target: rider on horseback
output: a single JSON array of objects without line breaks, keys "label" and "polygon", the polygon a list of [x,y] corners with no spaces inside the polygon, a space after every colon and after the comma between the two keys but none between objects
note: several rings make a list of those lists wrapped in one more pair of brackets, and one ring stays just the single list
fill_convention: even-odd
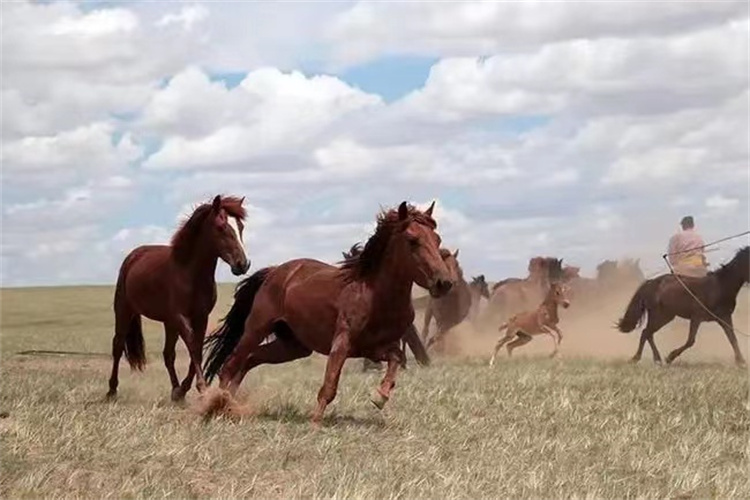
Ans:
[{"label": "rider on horseback", "polygon": [[694,230],[694,221],[692,216],[684,216],[681,221],[682,230],[670,237],[667,253],[668,258],[675,274],[698,277],[706,276],[708,263],[707,263],[704,251],[704,242],[700,235]]}]

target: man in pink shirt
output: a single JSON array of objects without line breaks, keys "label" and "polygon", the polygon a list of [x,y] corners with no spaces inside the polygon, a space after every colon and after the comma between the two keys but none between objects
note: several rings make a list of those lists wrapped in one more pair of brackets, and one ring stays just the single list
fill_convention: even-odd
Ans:
[{"label": "man in pink shirt", "polygon": [[703,248],[704,242],[700,235],[694,229],[694,221],[692,216],[685,216],[681,221],[682,230],[671,237],[668,247],[668,258],[675,274],[688,276],[701,277],[707,275],[707,264]]}]

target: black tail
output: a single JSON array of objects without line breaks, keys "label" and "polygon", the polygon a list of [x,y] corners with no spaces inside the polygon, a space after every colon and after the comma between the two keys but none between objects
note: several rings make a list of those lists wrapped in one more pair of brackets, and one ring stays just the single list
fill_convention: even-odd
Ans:
[{"label": "black tail", "polygon": [[234,350],[243,335],[245,322],[251,311],[256,294],[274,267],[269,267],[259,270],[249,277],[243,280],[237,285],[234,295],[234,302],[226,316],[222,319],[222,323],[218,329],[204,341],[204,346],[208,347],[209,351],[204,362],[204,375],[208,383],[216,376],[226,360]]},{"label": "black tail", "polygon": [[650,286],[651,281],[647,281],[640,285],[628,304],[624,317],[617,322],[617,328],[620,332],[627,333],[631,332],[642,324],[646,310],[646,299]]},{"label": "black tail", "polygon": [[140,316],[137,316],[132,319],[127,331],[125,339],[125,346],[124,353],[127,360],[133,370],[142,371],[145,367],[147,361],[146,356],[141,320]]},{"label": "black tail", "polygon": [[[140,315],[134,315],[126,326],[124,352],[126,359],[133,370],[143,371],[147,362],[144,339],[142,329],[142,324]],[[115,315],[118,316],[118,307],[121,307],[125,300],[125,280],[129,259],[126,259],[121,268],[119,273],[115,291],[114,302]],[[121,321],[119,317],[116,317],[116,321]]]},{"label": "black tail", "polygon": [[416,329],[412,324],[407,330],[403,337],[404,340],[410,348],[415,357],[416,361],[422,366],[426,366],[430,364],[430,359],[424,345],[420,339]]}]

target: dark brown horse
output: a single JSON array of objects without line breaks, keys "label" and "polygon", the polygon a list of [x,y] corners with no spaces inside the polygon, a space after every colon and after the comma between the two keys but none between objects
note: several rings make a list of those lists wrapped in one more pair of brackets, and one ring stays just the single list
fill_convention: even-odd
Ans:
[{"label": "dark brown horse", "polygon": [[631,362],[639,361],[646,342],[651,346],[654,362],[661,363],[661,358],[653,339],[654,333],[670,322],[677,316],[690,320],[688,340],[684,345],[672,351],[665,360],[669,364],[694,343],[699,326],[702,322],[716,321],[723,329],[734,351],[735,361],[738,365],[745,365],[745,361],[739,349],[736,337],[733,329],[732,316],[736,306],[736,298],[742,286],[750,280],[750,247],[746,246],[738,251],[732,260],[704,277],[677,276],[673,274],[667,274],[645,281],[637,290],[630,302],[623,318],[618,321],[617,328],[622,332],[627,333],[632,331],[641,324],[643,318],[647,313],[647,323],[641,334],[638,349]]},{"label": "dark brown horse", "polygon": [[471,308],[469,314],[469,319],[474,322],[478,316],[482,296],[489,301],[490,296],[490,292],[488,284],[483,273],[480,275],[472,278],[472,280],[469,284],[472,298],[471,303]]},{"label": "dark brown horse", "polygon": [[[117,392],[119,363],[123,351],[132,369],[143,370],[146,362],[141,316],[163,323],[166,335],[163,357],[171,382],[173,400],[182,400],[192,384],[193,378],[198,375],[197,386],[200,392],[206,384],[201,371],[202,346],[209,314],[215,305],[217,294],[214,275],[219,257],[231,266],[234,275],[243,275],[251,265],[242,244],[243,221],[246,215],[242,205],[244,198],[215,196],[212,203],[200,204],[174,235],[170,245],[147,245],[137,247],[128,254],[121,265],[114,298],[115,330],[112,346],[113,365],[109,385],[108,397],[115,397]],[[175,349],[178,336],[184,341],[190,354],[191,363],[186,377],[180,385],[175,369]]]},{"label": "dark brown horse", "polygon": [[[441,249],[441,256],[456,279],[455,285],[447,295],[437,298],[429,297],[424,316],[424,322],[422,332],[422,338],[428,349],[434,344],[441,348],[446,332],[466,319],[472,307],[473,294],[471,287],[464,278],[462,269],[457,260],[459,249],[452,253],[446,249]],[[434,317],[438,329],[433,337],[428,338],[430,323]]]},{"label": "dark brown horse", "polygon": [[[205,412],[210,413],[224,409],[248,371],[262,364],[278,364],[309,356],[314,351],[328,356],[323,385],[318,392],[317,405],[312,417],[313,423],[319,423],[328,404],[335,398],[342,368],[347,358],[361,357],[389,363],[380,387],[374,393],[371,400],[380,409],[390,397],[404,354],[399,345],[401,339],[415,319],[410,294],[414,283],[428,289],[433,296],[442,296],[449,292],[453,284],[449,272],[439,253],[440,240],[432,214],[434,203],[424,213],[404,202],[398,208],[382,212],[378,217],[375,233],[367,242],[361,254],[347,260],[339,267],[311,259],[294,259],[278,266],[262,269],[241,283],[236,292],[233,306],[216,334],[206,340],[210,350],[206,360],[206,376],[209,381],[218,374],[222,391],[206,401]],[[260,345],[273,334],[272,341]]]}]

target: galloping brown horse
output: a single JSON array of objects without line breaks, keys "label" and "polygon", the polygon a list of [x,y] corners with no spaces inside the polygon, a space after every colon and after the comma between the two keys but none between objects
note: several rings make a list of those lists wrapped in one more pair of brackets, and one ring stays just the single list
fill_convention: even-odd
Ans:
[{"label": "galloping brown horse", "polygon": [[[412,323],[405,333],[401,343],[402,350],[405,354],[407,344],[418,362],[418,364],[425,366],[430,364],[430,359],[425,347],[420,339],[415,328]],[[349,252],[342,252],[345,261],[355,258],[362,253],[363,247],[359,242],[350,247]],[[382,368],[381,362],[371,360],[363,356],[363,364],[362,371],[365,372],[369,370],[378,370]],[[403,357],[402,368],[406,369],[406,356]]]},{"label": "galloping brown horse", "polygon": [[[323,385],[318,392],[317,405],[312,417],[313,423],[319,423],[328,404],[335,398],[343,365],[349,356],[389,362],[384,378],[370,400],[380,409],[390,397],[404,354],[398,343],[413,321],[415,313],[411,301],[411,289],[415,282],[437,297],[449,292],[453,284],[448,270],[439,253],[440,240],[432,214],[434,202],[424,213],[404,202],[396,209],[385,211],[378,216],[376,229],[360,254],[348,259],[339,267],[311,259],[297,259],[258,271],[240,284],[235,294],[235,301],[219,330],[207,340],[209,351],[206,361],[206,376],[209,381],[218,373],[221,390],[216,397],[207,400],[205,411],[209,414],[224,408],[249,370],[262,364],[278,364],[309,356],[314,351],[328,356]],[[260,344],[273,334],[273,340]]]},{"label": "galloping brown horse", "polygon": [[550,287],[544,300],[536,310],[523,312],[512,317],[498,328],[499,331],[506,330],[505,335],[498,340],[495,346],[489,365],[493,366],[498,352],[506,343],[510,342],[507,346],[508,357],[512,356],[513,349],[521,346],[531,341],[534,335],[546,334],[553,338],[554,350],[549,357],[553,357],[557,354],[559,345],[562,339],[562,333],[557,325],[559,321],[558,306],[561,305],[565,308],[569,307],[569,300],[567,296],[568,286],[560,282],[553,282]]},{"label": "galloping brown horse", "polygon": [[673,274],[667,274],[645,281],[636,291],[629,304],[623,318],[619,320],[617,327],[621,332],[629,333],[639,326],[647,312],[647,323],[641,334],[638,349],[631,361],[635,362],[639,361],[646,342],[650,345],[655,363],[661,363],[661,358],[653,338],[654,333],[670,322],[677,316],[690,320],[688,340],[684,345],[672,351],[665,360],[669,364],[694,343],[700,323],[716,321],[722,327],[734,351],[735,361],[738,365],[745,365],[745,361],[739,349],[736,337],[733,329],[732,316],[736,306],[736,298],[742,286],[750,280],[750,247],[746,246],[739,250],[731,261],[704,277],[677,276]]},{"label": "galloping brown horse", "polygon": [[[441,249],[441,256],[456,279],[455,285],[449,293],[439,298],[430,297],[426,307],[422,332],[422,338],[428,350],[434,343],[441,347],[445,333],[466,319],[471,309],[474,295],[471,288],[464,278],[462,269],[457,260],[459,249],[452,253],[446,249]],[[429,338],[429,326],[434,316],[437,327],[437,331],[433,337]],[[485,288],[488,297],[490,292]]]},{"label": "galloping brown horse", "polygon": [[[117,394],[119,361],[123,353],[133,369],[142,370],[146,362],[141,316],[163,323],[166,336],[163,353],[163,359],[171,381],[173,401],[183,399],[197,374],[199,392],[206,385],[201,370],[202,346],[209,314],[215,305],[217,294],[214,275],[219,257],[231,266],[233,274],[242,276],[248,269],[250,264],[242,244],[243,223],[246,213],[242,205],[244,198],[215,196],[212,203],[200,204],[172,238],[171,245],[146,245],[137,247],[128,254],[121,265],[114,298],[115,330],[112,346],[113,365],[109,385],[108,397],[113,398]],[[175,369],[175,349],[178,336],[184,341],[190,354],[191,363],[186,377],[180,385]]]}]

